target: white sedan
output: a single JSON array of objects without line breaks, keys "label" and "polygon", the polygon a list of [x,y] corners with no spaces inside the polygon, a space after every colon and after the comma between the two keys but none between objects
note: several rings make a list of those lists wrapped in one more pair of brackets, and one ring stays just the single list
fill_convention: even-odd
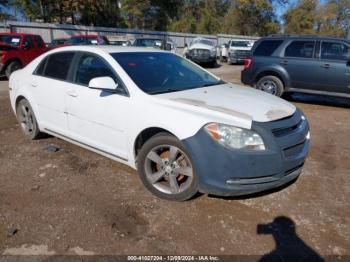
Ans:
[{"label": "white sedan", "polygon": [[137,169],[143,183],[152,193],[164,199],[180,201],[187,200],[199,192],[221,195],[236,195],[252,193],[280,186],[297,178],[301,172],[309,146],[308,123],[302,113],[293,105],[279,98],[254,89],[242,87],[225,82],[188,60],[168,52],[134,47],[92,46],[73,46],[55,49],[40,56],[24,68],[11,74],[9,85],[11,104],[25,135],[32,139],[38,138],[41,133],[47,133],[78,145]]}]

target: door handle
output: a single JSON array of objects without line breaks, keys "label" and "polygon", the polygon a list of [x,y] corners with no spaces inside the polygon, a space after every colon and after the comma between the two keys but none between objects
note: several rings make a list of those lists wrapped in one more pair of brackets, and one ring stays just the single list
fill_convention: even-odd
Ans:
[{"label": "door handle", "polygon": [[280,63],[283,65],[288,65],[288,60],[284,60]]},{"label": "door handle", "polygon": [[322,65],[321,66],[321,67],[326,68],[326,69],[331,67],[330,64],[324,64]]},{"label": "door handle", "polygon": [[68,89],[67,94],[72,97],[76,97],[79,95],[73,90],[69,90]]},{"label": "door handle", "polygon": [[35,82],[31,82],[30,85],[33,87],[37,87],[39,85]]}]

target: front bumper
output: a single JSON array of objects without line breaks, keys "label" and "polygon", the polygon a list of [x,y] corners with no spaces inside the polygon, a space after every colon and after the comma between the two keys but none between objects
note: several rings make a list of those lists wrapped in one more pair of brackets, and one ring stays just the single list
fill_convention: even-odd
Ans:
[{"label": "front bumper", "polygon": [[215,141],[205,132],[203,128],[194,136],[182,141],[192,157],[194,167],[198,180],[199,190],[204,193],[225,196],[244,195],[263,191],[281,186],[297,178],[300,174],[308,152],[309,144],[309,139],[306,138],[309,128],[307,121],[301,119],[301,112],[297,110],[294,115],[285,119],[265,123],[253,122],[252,129],[260,134],[264,141],[267,150],[261,151],[237,150],[227,148],[219,144]]},{"label": "front bumper", "polygon": [[216,61],[216,57],[197,57],[191,56],[193,57],[188,57],[190,60],[196,63],[212,63]]}]

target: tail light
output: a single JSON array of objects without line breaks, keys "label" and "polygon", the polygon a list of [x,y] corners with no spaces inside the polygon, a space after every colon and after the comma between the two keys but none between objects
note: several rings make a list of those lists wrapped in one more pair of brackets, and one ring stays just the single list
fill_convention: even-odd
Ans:
[{"label": "tail light", "polygon": [[248,58],[244,60],[244,69],[249,69],[251,67],[252,63],[253,62],[251,58]]}]

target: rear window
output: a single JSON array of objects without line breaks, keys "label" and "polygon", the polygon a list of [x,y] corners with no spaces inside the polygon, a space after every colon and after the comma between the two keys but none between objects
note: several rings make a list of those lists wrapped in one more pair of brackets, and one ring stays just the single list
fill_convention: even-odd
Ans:
[{"label": "rear window", "polygon": [[54,78],[61,80],[66,80],[70,66],[72,60],[74,55],[74,53],[70,52],[66,52],[62,53],[58,53],[50,55],[47,62],[45,69],[44,76]]},{"label": "rear window", "polygon": [[260,42],[256,48],[255,49],[253,55],[256,56],[271,56],[274,52],[283,42],[283,40],[265,40],[261,42]]}]

